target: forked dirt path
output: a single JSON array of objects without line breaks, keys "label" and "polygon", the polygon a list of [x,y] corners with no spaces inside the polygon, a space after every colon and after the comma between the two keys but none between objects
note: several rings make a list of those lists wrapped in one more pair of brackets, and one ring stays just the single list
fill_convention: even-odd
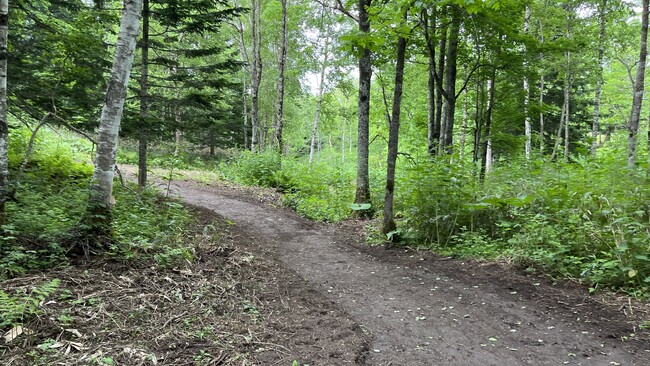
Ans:
[{"label": "forked dirt path", "polygon": [[[172,183],[172,190],[190,204],[206,207],[232,221],[263,244],[274,248],[282,262],[305,278],[306,286],[311,286],[340,305],[371,337],[368,354],[358,361],[368,365],[604,365],[650,365],[650,338],[636,327],[647,313],[639,317],[640,305],[630,305],[632,309],[607,306],[585,294],[582,289],[569,286],[553,286],[538,278],[521,275],[495,265],[484,265],[440,258],[429,253],[366,247],[356,244],[354,226],[346,227],[317,224],[299,217],[291,211],[257,202],[253,194],[227,187],[210,187],[191,182],[177,182]],[[328,361],[316,360],[311,365],[327,365]],[[628,313],[636,311],[636,317],[626,317],[624,310]]]}]

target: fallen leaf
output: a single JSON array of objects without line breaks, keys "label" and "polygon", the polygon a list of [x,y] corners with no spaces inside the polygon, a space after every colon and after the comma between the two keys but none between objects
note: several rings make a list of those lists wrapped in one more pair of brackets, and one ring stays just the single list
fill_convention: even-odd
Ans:
[{"label": "fallen leaf", "polygon": [[50,349],[55,349],[60,348],[65,346],[66,344],[62,342],[57,342],[49,346]]},{"label": "fallen leaf", "polygon": [[25,328],[21,325],[17,325],[4,334],[5,343],[9,343],[21,335],[24,334],[28,335],[33,333],[27,328]]},{"label": "fallen leaf", "polygon": [[73,334],[78,338],[82,338],[82,334],[76,329],[66,329],[64,330]]}]

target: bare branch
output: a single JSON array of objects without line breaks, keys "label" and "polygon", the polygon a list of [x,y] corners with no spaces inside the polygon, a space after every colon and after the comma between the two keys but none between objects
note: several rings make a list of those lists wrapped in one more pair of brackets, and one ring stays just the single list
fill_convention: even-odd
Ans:
[{"label": "bare branch", "polygon": [[317,3],[324,7],[326,7],[333,10],[339,11],[339,12],[357,22],[359,21],[358,16],[356,16],[346,9],[341,0],[336,0],[336,5],[334,6],[328,4],[323,0],[313,0]]}]

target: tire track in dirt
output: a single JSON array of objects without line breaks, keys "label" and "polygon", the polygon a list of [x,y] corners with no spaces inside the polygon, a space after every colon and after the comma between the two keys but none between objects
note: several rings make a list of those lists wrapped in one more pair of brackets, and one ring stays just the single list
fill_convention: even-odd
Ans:
[{"label": "tire track in dirt", "polygon": [[650,358],[650,346],[647,341],[622,341],[608,329],[610,319],[591,319],[577,311],[568,314],[544,303],[519,295],[516,287],[506,287],[509,291],[501,291],[508,278],[495,278],[472,267],[438,271],[432,258],[415,253],[396,261],[350,245],[329,226],[311,223],[290,211],[254,202],[245,192],[225,188],[201,186],[191,182],[174,182],[172,189],[188,203],[208,208],[234,222],[254,237],[276,249],[280,259],[303,277],[311,285],[337,303],[350,314],[373,339],[365,364],[374,365],[647,365]]}]

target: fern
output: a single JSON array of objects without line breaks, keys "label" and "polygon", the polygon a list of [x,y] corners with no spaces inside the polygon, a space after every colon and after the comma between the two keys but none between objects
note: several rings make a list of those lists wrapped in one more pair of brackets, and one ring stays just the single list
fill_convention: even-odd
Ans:
[{"label": "fern", "polygon": [[29,294],[21,294],[11,295],[0,289],[0,328],[14,325],[25,322],[31,318],[41,313],[40,303],[57,290],[60,284],[60,279],[53,279],[44,283],[37,287],[33,288]]}]

